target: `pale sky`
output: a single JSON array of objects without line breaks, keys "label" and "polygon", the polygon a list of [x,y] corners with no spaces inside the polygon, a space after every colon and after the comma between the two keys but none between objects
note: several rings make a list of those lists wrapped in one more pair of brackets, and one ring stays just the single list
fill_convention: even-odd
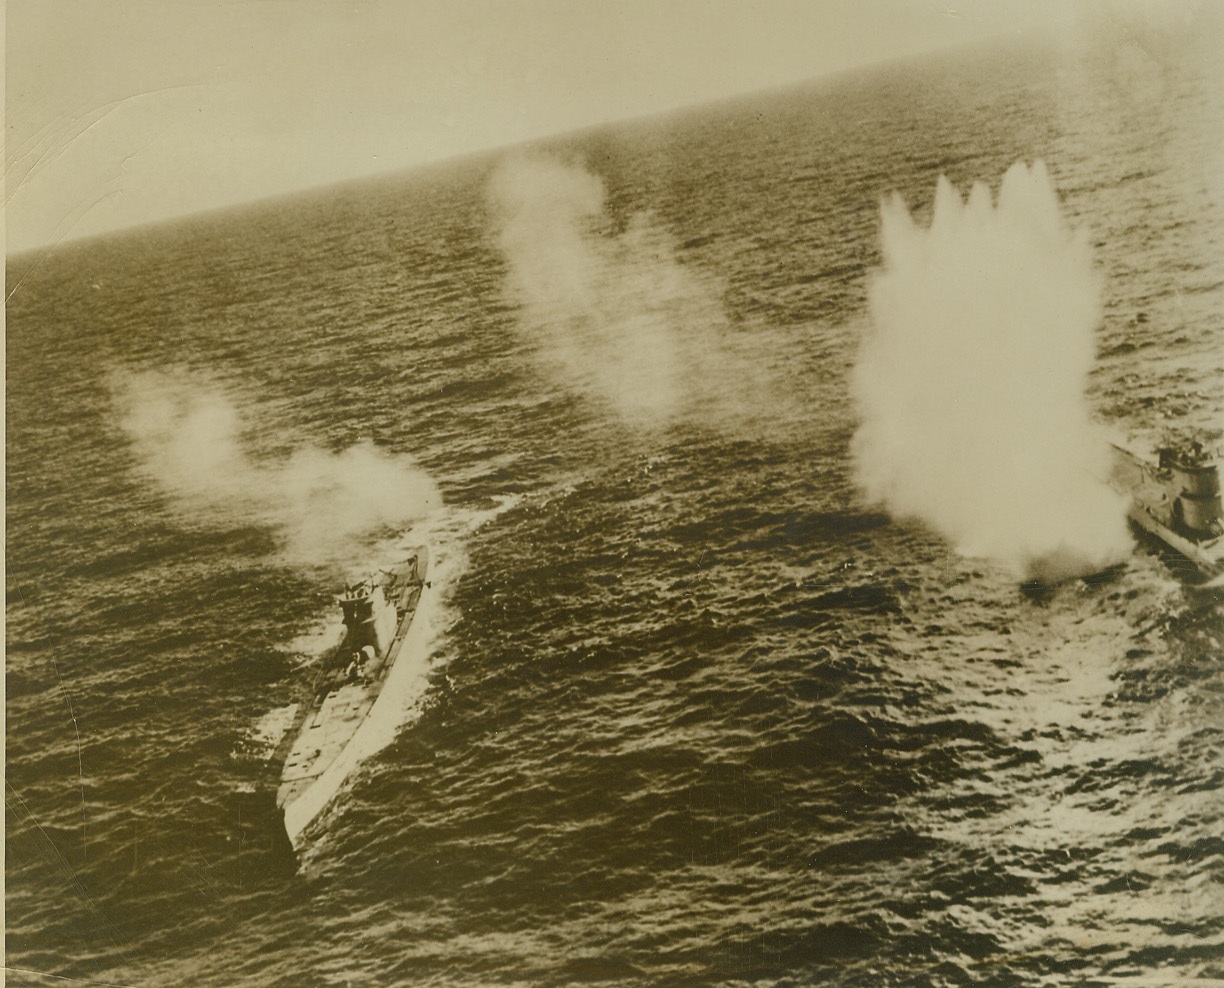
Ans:
[{"label": "pale sky", "polygon": [[404,167],[603,122],[643,115],[939,48],[1064,27],[1063,5],[1053,0],[1008,3],[999,0],[473,0],[7,0],[5,221],[10,252]]}]

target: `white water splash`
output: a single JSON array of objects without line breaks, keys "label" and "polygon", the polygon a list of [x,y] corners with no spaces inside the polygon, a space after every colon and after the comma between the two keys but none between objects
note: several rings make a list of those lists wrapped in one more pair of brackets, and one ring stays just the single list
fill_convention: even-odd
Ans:
[{"label": "white water splash", "polygon": [[265,759],[270,757],[281,740],[291,726],[299,708],[297,704],[289,704],[270,711],[259,720],[250,731],[246,739],[245,746],[247,753],[258,759]]},{"label": "white water splash", "polygon": [[871,331],[863,341],[851,384],[862,422],[853,443],[858,479],[867,494],[897,515],[922,518],[950,539],[963,553],[994,558],[1020,574],[1056,578],[1092,571],[1123,558],[1130,548],[1122,499],[1108,485],[1108,441],[1091,420],[1084,390],[1094,360],[1095,332],[1101,316],[1099,285],[1086,235],[1067,226],[1044,165],[1016,164],[1005,175],[996,205],[984,185],[975,185],[966,203],[945,178],[939,181],[930,228],[919,228],[898,196],[882,206],[883,266],[870,285]]}]

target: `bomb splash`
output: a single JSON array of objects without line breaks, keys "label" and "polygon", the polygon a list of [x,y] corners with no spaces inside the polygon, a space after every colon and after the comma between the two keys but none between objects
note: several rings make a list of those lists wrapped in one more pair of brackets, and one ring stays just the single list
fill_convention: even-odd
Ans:
[{"label": "bomb splash", "polygon": [[996,203],[985,186],[975,184],[966,202],[944,177],[939,180],[930,228],[918,226],[895,194],[881,208],[882,265],[869,288],[870,327],[862,342],[851,385],[861,422],[852,444],[857,477],[866,494],[900,517],[917,517],[937,529],[965,554],[993,558],[1021,576],[1054,579],[1087,573],[1122,559],[1130,547],[1123,499],[1106,484],[1109,451],[1106,439],[1091,418],[1084,388],[1095,357],[1094,333],[1101,316],[1100,287],[1087,238],[1065,222],[1046,169],[1039,161],[1031,167],[1019,162],[1005,174]]}]

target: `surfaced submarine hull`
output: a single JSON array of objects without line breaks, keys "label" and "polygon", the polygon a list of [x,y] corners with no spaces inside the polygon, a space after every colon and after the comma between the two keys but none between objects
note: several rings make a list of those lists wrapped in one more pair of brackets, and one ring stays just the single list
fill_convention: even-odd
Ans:
[{"label": "surfaced submarine hull", "polygon": [[377,746],[375,742],[399,712],[392,708],[403,694],[398,687],[413,672],[403,660],[425,633],[417,619],[424,599],[433,591],[427,579],[428,550],[421,546],[412,557],[390,571],[383,571],[347,588],[338,600],[344,613],[345,636],[340,645],[324,657],[298,704],[293,722],[272,757],[281,769],[274,802],[280,815],[285,838],[296,851],[302,847],[304,832],[325,810],[359,761]]}]

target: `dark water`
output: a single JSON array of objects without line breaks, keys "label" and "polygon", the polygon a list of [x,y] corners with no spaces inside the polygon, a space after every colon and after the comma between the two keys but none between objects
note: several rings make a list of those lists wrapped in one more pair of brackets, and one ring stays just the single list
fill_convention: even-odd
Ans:
[{"label": "dark water", "polygon": [[[1068,214],[1092,231],[1107,307],[1090,394],[1100,417],[1139,440],[1170,426],[1218,426],[1223,413],[1224,224],[1207,172],[1222,106],[1192,60],[1174,60],[1136,87],[1109,62],[1061,62],[1030,52],[914,64],[556,142],[605,180],[613,223],[648,209],[684,264],[717,280],[731,331],[784,358],[789,409],[749,435],[687,416],[661,427],[633,428],[547,375],[517,328],[485,191],[494,157],[15,258],[8,267],[7,943],[10,984],[63,984],[62,978],[126,985],[589,984],[911,985],[1181,983],[1224,978],[1224,674],[1220,604],[1176,580],[1165,560],[1141,550],[1112,578],[1028,596],[991,564],[958,557],[935,535],[860,503],[850,473],[848,376],[877,248],[879,196],[894,189],[928,211],[936,176],[994,182],[1016,160],[1046,159]],[[441,547],[446,605],[429,674],[393,743],[368,759],[318,831],[297,875],[279,874],[235,794],[267,778],[245,743],[264,715],[286,703],[320,639],[337,573],[287,561],[268,527],[192,515],[146,479],[118,422],[106,374],[173,367],[221,382],[245,410],[249,456],[270,463],[304,443],[338,450],[361,438],[414,457],[441,487],[448,507],[426,524]]]}]

